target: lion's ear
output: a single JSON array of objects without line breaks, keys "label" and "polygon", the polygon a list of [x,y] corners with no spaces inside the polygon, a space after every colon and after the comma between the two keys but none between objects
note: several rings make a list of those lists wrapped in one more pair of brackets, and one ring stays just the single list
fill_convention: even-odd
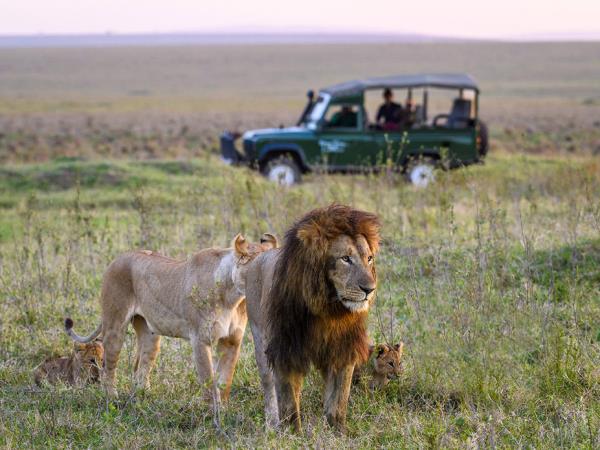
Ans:
[{"label": "lion's ear", "polygon": [[242,257],[248,256],[249,254],[248,249],[249,245],[247,241],[241,234],[237,234],[234,239],[232,245],[237,256]]},{"label": "lion's ear", "polygon": [[261,237],[260,242],[261,244],[265,244],[270,245],[272,249],[280,248],[279,247],[279,243],[277,237],[272,234],[268,233],[264,233]]},{"label": "lion's ear", "polygon": [[405,343],[401,342],[397,344],[395,344],[394,349],[399,352],[399,356],[402,356],[403,352],[404,344]]},{"label": "lion's ear", "polygon": [[378,344],[376,348],[377,356],[378,357],[379,357],[383,354],[388,352],[389,350],[388,346],[385,344]]}]

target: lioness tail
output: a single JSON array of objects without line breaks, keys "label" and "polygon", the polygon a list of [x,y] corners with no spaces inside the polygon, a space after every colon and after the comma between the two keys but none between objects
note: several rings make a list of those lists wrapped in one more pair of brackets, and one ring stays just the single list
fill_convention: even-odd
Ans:
[{"label": "lioness tail", "polygon": [[102,330],[102,323],[100,323],[94,332],[90,335],[86,337],[77,335],[73,330],[73,320],[70,318],[65,318],[65,330],[68,335],[75,341],[81,343],[88,343],[94,340],[101,334]]}]

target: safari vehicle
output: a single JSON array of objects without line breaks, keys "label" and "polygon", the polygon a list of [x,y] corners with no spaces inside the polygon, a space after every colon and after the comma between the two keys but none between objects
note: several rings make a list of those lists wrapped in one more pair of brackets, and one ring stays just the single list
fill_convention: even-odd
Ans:
[{"label": "safari vehicle", "polygon": [[[308,94],[308,102],[296,126],[247,131],[243,134],[241,151],[236,148],[235,140],[240,136],[226,131],[221,137],[222,159],[231,164],[246,164],[259,170],[271,180],[288,185],[299,182],[302,174],[320,169],[339,172],[361,171],[390,165],[404,174],[413,184],[426,185],[433,179],[435,167],[453,168],[483,161],[488,149],[487,126],[478,118],[479,100],[479,89],[475,80],[467,74],[419,74],[372,78],[347,82],[321,89],[316,97],[311,90]],[[365,94],[370,91],[385,89],[406,92],[406,105],[401,105],[405,119],[396,126],[381,125],[368,115],[365,105]],[[428,112],[433,97],[441,91],[445,93],[447,106],[442,106],[447,112],[431,116]],[[347,114],[350,120],[340,121],[340,114]]]}]

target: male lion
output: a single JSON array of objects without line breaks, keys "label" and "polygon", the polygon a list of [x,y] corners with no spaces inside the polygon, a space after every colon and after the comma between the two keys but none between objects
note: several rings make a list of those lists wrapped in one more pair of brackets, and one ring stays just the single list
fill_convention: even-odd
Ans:
[{"label": "male lion", "polygon": [[40,386],[46,381],[51,384],[55,384],[60,381],[66,384],[75,385],[81,383],[94,383],[99,381],[100,369],[102,366],[104,352],[102,342],[95,340],[95,341],[83,344],[79,343],[74,343],[74,349],[73,354],[69,357],[62,357],[48,358],[35,369],[34,376],[35,383]]},{"label": "male lion", "polygon": [[[259,244],[249,243],[240,234],[234,239],[233,248],[223,249],[213,248],[201,250],[186,261],[177,261],[150,251],[135,251],[118,256],[109,266],[103,278],[101,297],[102,321],[94,333],[87,337],[78,336],[72,329],[73,322],[67,318],[65,325],[68,333],[79,343],[89,342],[102,333],[105,348],[104,381],[109,394],[115,395],[115,371],[128,324],[132,322],[137,338],[137,354],[135,360],[135,379],[138,389],[149,385],[149,374],[159,352],[160,335],[190,339],[199,380],[212,402],[216,414],[221,397],[227,400],[247,320],[244,292],[246,265],[263,251],[278,247],[276,237],[264,233]],[[216,343],[218,361],[213,371],[211,343]]]},{"label": "male lion", "polygon": [[250,265],[247,272],[246,291],[249,318],[255,345],[255,354],[265,396],[265,409],[268,423],[275,426],[279,421],[291,423],[298,431],[301,427],[299,403],[302,381],[312,363],[320,371],[325,382],[324,407],[328,422],[339,429],[344,429],[347,405],[354,366],[365,362],[369,354],[369,344],[366,331],[366,322],[368,310],[374,299],[376,280],[374,256],[378,250],[380,224],[376,215],[340,205],[333,205],[309,212],[287,231],[282,249],[262,253]]}]

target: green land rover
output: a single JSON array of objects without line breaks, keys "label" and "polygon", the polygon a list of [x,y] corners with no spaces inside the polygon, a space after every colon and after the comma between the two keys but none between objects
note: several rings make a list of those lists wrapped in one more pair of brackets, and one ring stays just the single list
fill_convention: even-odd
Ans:
[{"label": "green land rover", "polygon": [[[247,131],[242,136],[242,149],[238,150],[235,141],[241,135],[226,131],[221,137],[221,149],[223,160],[232,164],[244,164],[257,169],[271,180],[289,185],[299,182],[302,174],[313,171],[352,172],[391,167],[405,174],[412,183],[423,186],[434,178],[434,168],[439,167],[446,169],[481,162],[488,151],[488,134],[486,125],[478,119],[479,89],[475,80],[467,74],[419,74],[372,78],[347,82],[321,89],[316,97],[311,90],[308,94],[308,102],[296,126]],[[368,93],[383,90],[385,101],[376,116],[370,117],[365,106],[365,99]],[[393,92],[403,92],[406,96],[405,105],[392,102]],[[428,112],[435,104],[443,113],[432,114]]]}]

